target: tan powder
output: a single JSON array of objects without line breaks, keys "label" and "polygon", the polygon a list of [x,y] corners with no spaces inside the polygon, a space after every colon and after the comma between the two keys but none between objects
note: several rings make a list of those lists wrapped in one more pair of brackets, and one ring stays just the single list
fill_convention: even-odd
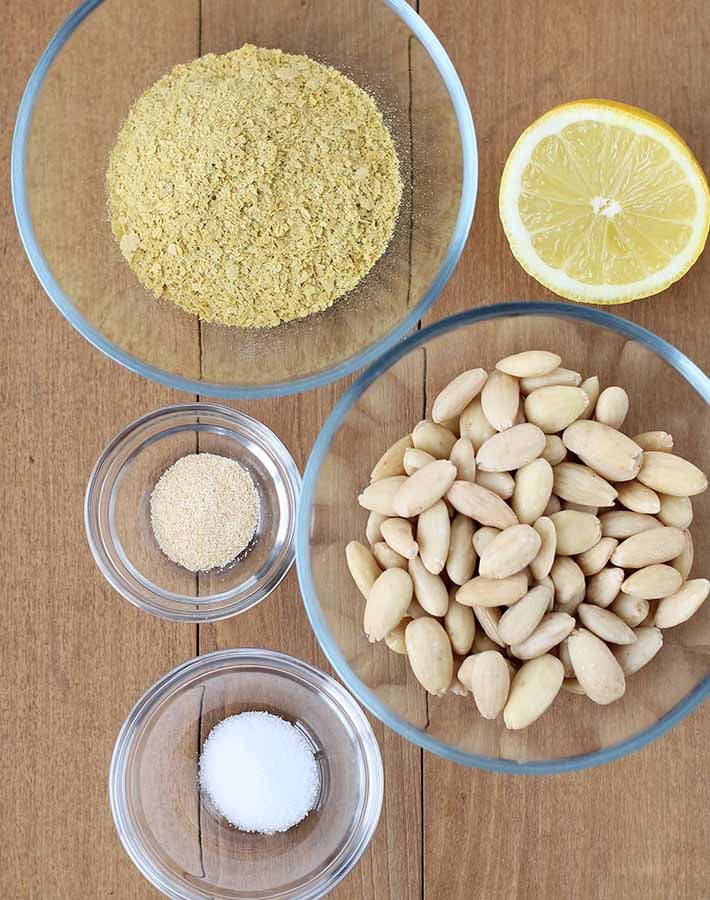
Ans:
[{"label": "tan powder", "polygon": [[170,560],[194,572],[206,571],[229,564],[247,547],[256,532],[260,508],[259,496],[250,474],[234,460],[214,454],[202,453],[183,456],[165,471],[153,489],[150,500],[152,528],[159,546]]},{"label": "tan powder", "polygon": [[305,57],[247,45],[221,56],[211,54],[175,68],[140,96],[131,110],[112,151],[107,176],[108,200],[112,230],[128,263],[146,287],[206,321],[248,327],[271,326],[323,310],[358,284],[386,249],[394,229],[403,190],[393,140],[373,98],[342,73]]}]

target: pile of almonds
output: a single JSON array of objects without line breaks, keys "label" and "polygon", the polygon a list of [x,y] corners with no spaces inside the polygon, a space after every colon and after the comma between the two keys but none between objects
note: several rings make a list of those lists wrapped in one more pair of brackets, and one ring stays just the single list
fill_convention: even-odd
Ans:
[{"label": "pile of almonds", "polygon": [[691,497],[707,489],[707,478],[695,465],[672,453],[674,439],[663,430],[628,437],[621,431],[630,402],[621,386],[600,390],[599,380],[560,367],[561,357],[548,351],[530,350],[502,359],[490,374],[480,368],[462,372],[435,397],[431,419],[424,420],[387,450],[374,467],[371,480],[357,500],[370,513],[365,532],[371,549],[354,540],[345,548],[352,579],[366,599],[363,629],[371,642],[384,640],[393,652],[407,655],[415,678],[433,695],[471,692],[481,716],[494,720],[501,712],[508,729],[524,729],[544,713],[563,687],[603,705],[618,699],[625,693],[625,679],[651,661],[663,644],[662,630],[689,620],[709,594],[710,583],[704,577],[688,580],[693,558]]}]

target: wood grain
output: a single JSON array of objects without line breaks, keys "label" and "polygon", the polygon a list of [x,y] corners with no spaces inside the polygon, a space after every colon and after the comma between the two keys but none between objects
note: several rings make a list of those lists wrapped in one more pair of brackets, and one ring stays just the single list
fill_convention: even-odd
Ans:
[{"label": "wood grain", "polygon": [[[159,896],[137,873],[116,839],[108,807],[106,777],[115,735],[131,704],[156,677],[198,650],[196,628],[161,622],[138,612],[111,592],[91,561],[82,526],[82,498],[90,468],[104,443],[128,420],[160,405],[185,398],[120,369],[89,346],[54,310],[25,262],[6,190],[0,198],[0,250],[5,327],[0,352],[8,459],[0,489],[5,526],[1,553],[4,646],[0,661],[0,743],[3,753],[0,895],[9,900],[146,900]],[[431,900],[534,900],[543,896],[593,900],[698,900],[710,896],[710,804],[705,747],[710,715],[706,705],[661,741],[618,763],[583,773],[547,778],[504,777],[463,769],[426,755],[407,743],[374,722],[386,767],[386,803],[379,831],[358,867],[333,895],[343,900],[427,897]],[[706,171],[710,168],[710,8],[701,0],[603,0],[598,4],[421,0],[421,13],[449,51],[468,93],[478,132],[481,180],[473,233],[459,267],[429,319],[498,300],[549,296],[522,272],[508,250],[497,216],[498,175],[512,143],[526,124],[556,102],[596,94],[639,104],[668,119],[690,143]],[[68,0],[11,1],[0,13],[3,38],[0,161],[7,173],[12,125],[23,86],[40,52],[72,6]],[[198,651],[247,644],[276,648],[327,667],[306,621],[293,571],[277,593],[246,616],[200,630]],[[620,313],[658,332],[708,368],[710,343],[703,327],[710,256],[707,252],[687,277],[661,297],[620,309]],[[316,434],[346,383],[280,401],[239,404],[279,433],[302,469]],[[219,3],[204,5],[203,50],[217,49]],[[156,34],[162,50],[186,59],[185,29]],[[274,10],[270,2],[253,4],[255,26]],[[140,24],[141,40],[151,41],[150,3]],[[374,51],[381,35],[369,34]],[[198,42],[198,18],[190,41]]]}]

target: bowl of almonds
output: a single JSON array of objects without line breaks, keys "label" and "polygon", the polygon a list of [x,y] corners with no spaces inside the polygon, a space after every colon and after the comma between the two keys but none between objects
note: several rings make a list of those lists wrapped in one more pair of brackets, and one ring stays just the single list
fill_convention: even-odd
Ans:
[{"label": "bowl of almonds", "polygon": [[634,324],[605,313],[550,303],[519,303],[474,310],[439,322],[409,338],[363,375],[337,405],[319,436],[307,468],[297,531],[297,566],[306,608],[321,646],[346,685],[382,722],[426,749],[463,764],[501,771],[546,773],[582,768],[617,758],[657,738],[685,716],[710,692],[710,562],[702,539],[710,521],[706,449],[710,436],[710,379],[675,348]]}]

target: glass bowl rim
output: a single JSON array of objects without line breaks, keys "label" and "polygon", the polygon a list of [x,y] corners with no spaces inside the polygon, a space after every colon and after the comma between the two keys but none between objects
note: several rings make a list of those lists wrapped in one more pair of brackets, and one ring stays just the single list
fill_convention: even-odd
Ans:
[{"label": "glass bowl rim", "polygon": [[407,354],[433,339],[460,327],[484,321],[511,317],[552,316],[574,320],[610,330],[642,344],[670,364],[706,402],[710,405],[710,378],[682,352],[649,330],[621,317],[589,307],[546,301],[514,301],[477,308],[449,316],[430,325],[407,338],[365,370],[337,402],[316,439],[306,466],[296,525],[296,560],[299,583],[306,612],[320,646],[328,660],[347,687],[368,710],[388,727],[416,745],[445,759],[470,767],[510,774],[545,775],[580,770],[616,760],[641,748],[665,734],[693,711],[710,693],[710,674],[706,677],[673,708],[648,728],[623,741],[593,752],[552,760],[520,762],[464,752],[431,737],[389,709],[353,672],[327,627],[321,611],[311,569],[309,531],[315,488],[322,463],[346,415],[373,382]]},{"label": "glass bowl rim", "polygon": [[103,0],[85,0],[59,27],[43,52],[29,78],[20,103],[12,141],[11,162],[11,188],[15,217],[23,246],[35,274],[47,295],[71,325],[92,345],[114,361],[149,380],[189,393],[221,398],[246,399],[285,396],[321,387],[347,376],[369,364],[392,347],[408,332],[433,304],[452,274],[465,245],[472,222],[477,193],[478,171],[477,143],[471,111],[460,79],[448,55],[433,32],[405,0],[381,0],[399,17],[425,48],[441,77],[449,95],[458,124],[462,156],[462,185],[456,222],[442,263],[419,302],[387,333],[366,349],[318,373],[263,386],[243,385],[225,385],[171,374],[151,364],[146,364],[108,339],[82,315],[62,289],[52,273],[37,240],[30,213],[25,176],[26,149],[35,104],[45,78],[61,49],[81,23]]},{"label": "glass bowl rim", "polygon": [[276,670],[291,680],[298,678],[336,700],[357,737],[361,758],[367,774],[368,790],[363,808],[361,833],[351,839],[352,846],[348,854],[334,869],[326,885],[312,885],[309,891],[298,896],[300,900],[315,900],[324,895],[321,890],[331,891],[352,871],[369,845],[379,823],[384,797],[384,770],[379,746],[373,730],[363,711],[350,693],[335,679],[314,665],[282,652],[260,648],[243,647],[215,651],[194,657],[177,665],[152,684],[133,705],[118,733],[112,754],[109,772],[109,800],[115,827],[124,849],[135,866],[147,880],[173,900],[200,900],[201,895],[178,890],[155,862],[138,837],[127,808],[124,788],[129,753],[138,730],[171,692],[197,675],[219,670],[225,663],[240,662]]},{"label": "glass bowl rim", "polygon": [[[284,579],[292,567],[295,557],[295,520],[301,493],[301,475],[289,450],[272,430],[262,422],[240,411],[214,403],[195,402],[167,405],[140,416],[119,430],[99,454],[89,477],[84,497],[84,522],[87,540],[95,564],[112,589],[139,609],[161,618],[173,621],[195,623],[213,622],[244,613],[267,598]],[[150,424],[162,421],[162,426],[152,437],[171,430],[175,416],[211,414],[229,420],[251,436],[258,436],[261,443],[269,447],[273,457],[278,460],[284,471],[284,480],[293,496],[293,503],[289,505],[289,533],[281,563],[270,570],[266,580],[258,582],[247,596],[233,600],[224,606],[214,606],[219,601],[228,601],[230,596],[236,596],[239,586],[201,600],[202,605],[195,611],[197,600],[169,592],[162,592],[171,602],[185,605],[185,610],[162,608],[154,598],[156,592],[151,592],[148,600],[138,595],[125,586],[124,580],[106,558],[103,549],[105,542],[101,537],[96,522],[99,498],[117,451]]]}]

